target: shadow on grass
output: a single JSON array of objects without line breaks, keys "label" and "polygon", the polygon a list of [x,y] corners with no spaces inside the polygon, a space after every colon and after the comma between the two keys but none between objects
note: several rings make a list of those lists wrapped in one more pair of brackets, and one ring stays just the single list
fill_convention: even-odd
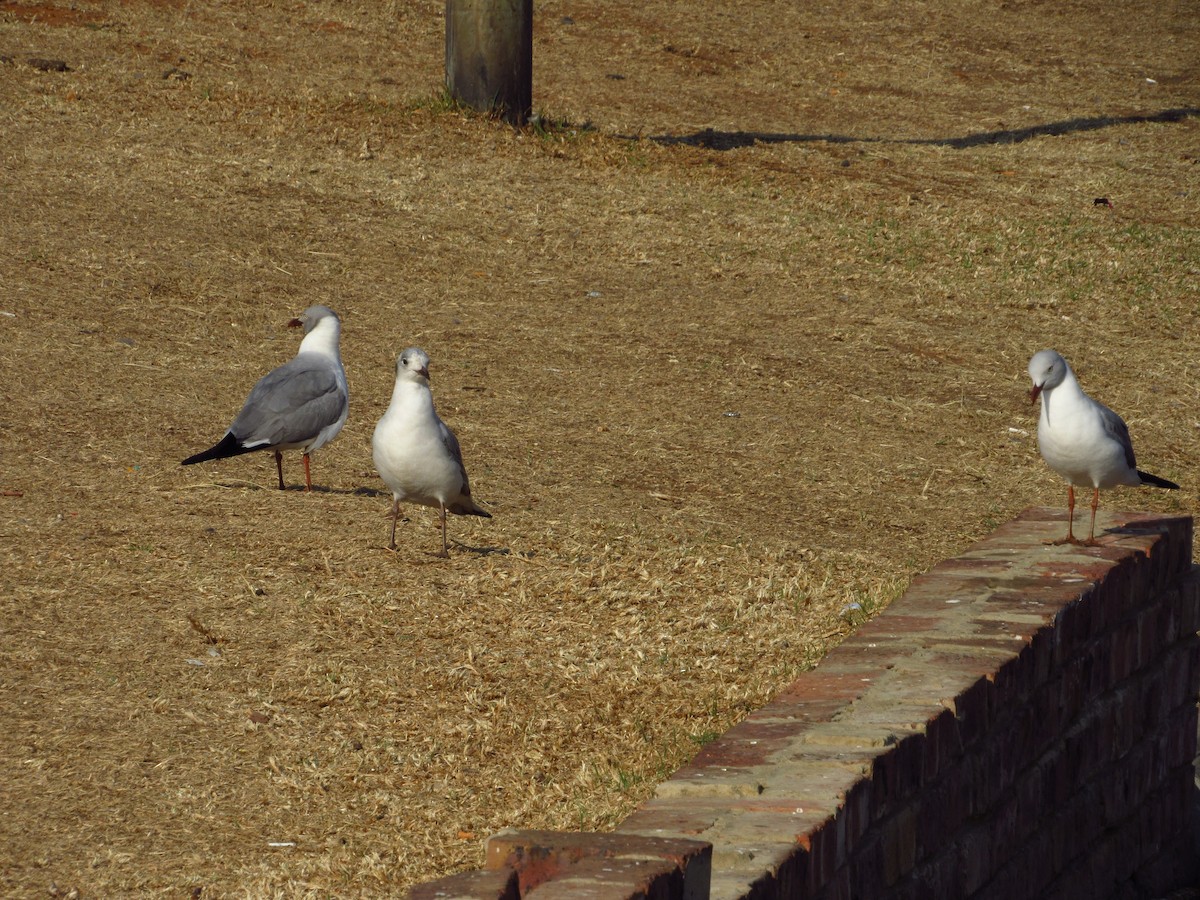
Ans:
[{"label": "shadow on grass", "polygon": [[[1081,117],[1022,128],[977,133],[959,137],[935,138],[908,138],[896,139],[842,135],[741,131],[721,131],[706,129],[687,135],[654,135],[643,138],[664,145],[687,145],[722,151],[733,150],[760,144],[820,142],[927,145],[963,149],[990,144],[1017,144],[1040,136],[1051,136],[1098,130],[1121,125],[1149,123],[1176,123],[1200,115],[1200,107],[1183,107],[1142,115]],[[637,140],[636,136],[624,135],[629,139]]]},{"label": "shadow on grass", "polygon": [[497,546],[479,547],[471,546],[463,543],[452,538],[450,542],[454,547],[463,551],[483,557],[494,555],[501,555],[505,556],[513,554],[510,548]]},{"label": "shadow on grass", "polygon": [[[218,481],[195,483],[188,486],[192,488],[211,487],[230,489],[279,492],[279,486],[274,483],[261,483],[238,479],[223,479]],[[385,497],[391,500],[391,490],[383,490],[362,486],[351,488],[336,488],[314,483],[310,493],[349,496]],[[286,484],[283,493],[309,493],[302,483]]]}]

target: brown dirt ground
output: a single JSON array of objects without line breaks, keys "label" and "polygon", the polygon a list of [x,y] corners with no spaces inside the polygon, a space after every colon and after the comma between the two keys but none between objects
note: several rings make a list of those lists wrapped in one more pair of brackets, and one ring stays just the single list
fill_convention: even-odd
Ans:
[{"label": "brown dirt ground", "polygon": [[[1144,467],[1185,484],[1178,494],[1122,492],[1107,504],[1185,512],[1195,508],[1200,259],[1200,5],[1188,2],[706,3],[547,0],[537,5],[534,99],[544,125],[521,133],[442,103],[440,2],[2,2],[0,6],[0,616],[0,888],[6,896],[347,896],[384,894],[479,862],[482,837],[504,826],[608,829],[704,742],[765,700],[920,572],[1032,503],[1062,504],[1063,488],[1037,458],[1024,364],[1035,349],[1055,345],[1074,363],[1087,389],[1126,415]],[[317,301],[341,312],[353,410],[342,436],[313,459],[319,492],[299,493],[299,458],[285,460],[291,491],[277,492],[269,454],[181,469],[178,460],[218,439],[255,379],[296,350],[286,319]],[[474,548],[437,561],[432,514],[413,509],[395,554],[385,551],[387,499],[370,465],[369,436],[389,397],[394,355],[412,343],[430,352],[438,407],[460,436],[477,495],[496,518],[452,521],[452,534]]]}]

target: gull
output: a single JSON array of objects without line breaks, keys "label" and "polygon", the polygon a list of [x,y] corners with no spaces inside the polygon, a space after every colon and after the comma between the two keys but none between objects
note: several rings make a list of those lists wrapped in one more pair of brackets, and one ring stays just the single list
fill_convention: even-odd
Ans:
[{"label": "gull", "polygon": [[396,550],[395,534],[400,502],[407,501],[438,509],[442,535],[441,558],[448,557],[446,537],[446,512],[491,518],[491,514],[476,505],[472,497],[458,439],[436,414],[429,382],[429,357],[421,348],[411,347],[402,351],[397,362],[394,388],[389,407],[376,426],[372,440],[373,459],[378,473],[393,493],[389,549]]},{"label": "gull", "polygon": [[301,449],[303,456],[306,491],[312,491],[309,455],[332,440],[345,424],[349,409],[347,383],[339,352],[340,318],[331,308],[316,304],[288,323],[289,327],[303,327],[305,334],[295,358],[266,374],[252,388],[241,410],[221,440],[210,448],[182,461],[185,466],[213,459],[220,459],[260,450],[273,450],[277,467],[279,489],[285,488],[282,472],[282,450]]},{"label": "gull", "polygon": [[[1094,528],[1100,490],[1122,485],[1132,486],[1149,485],[1167,489],[1179,489],[1178,484],[1137,469],[1132,445],[1126,423],[1113,411],[1084,393],[1066,360],[1053,349],[1038,351],[1030,360],[1028,370],[1033,386],[1030,392],[1031,403],[1041,398],[1038,438],[1040,453],[1048,465],[1068,482],[1069,519],[1067,537],[1050,543],[1095,546]],[[1089,538],[1084,542],[1074,537],[1072,529],[1076,486],[1093,489]]]}]

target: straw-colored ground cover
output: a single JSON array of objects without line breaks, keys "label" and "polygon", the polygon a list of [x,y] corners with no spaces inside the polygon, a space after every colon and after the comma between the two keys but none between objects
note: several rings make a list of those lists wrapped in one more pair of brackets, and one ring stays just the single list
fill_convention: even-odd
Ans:
[{"label": "straw-colored ground cover", "polygon": [[[901,591],[908,579],[1031,504],[1063,504],[1065,490],[1038,460],[1024,364],[1035,349],[1054,345],[1074,363],[1086,388],[1126,416],[1144,468],[1185,485],[1179,494],[1122,492],[1107,505],[1191,512],[1197,481],[1197,329],[1200,312],[1200,20],[1194,3],[728,4],[545,2],[536,7],[535,102],[544,120],[522,134],[441,101],[441,3],[98,3],[0,2],[0,804],[0,888],[6,896],[351,896],[395,894],[415,882],[479,863],[481,838],[504,826],[601,829],[613,826],[663,777]],[[298,457],[284,459],[290,490],[278,492],[267,453],[182,470],[179,460],[219,439],[255,379],[296,352],[287,319],[315,302],[340,312],[352,407],[343,435],[312,459],[318,491],[304,495]],[[414,343],[431,354],[434,398],[462,442],[476,497],[496,518],[451,521],[461,547],[443,562],[429,510],[413,509],[386,551],[388,498],[371,467],[369,437],[389,398],[395,354]]]}]

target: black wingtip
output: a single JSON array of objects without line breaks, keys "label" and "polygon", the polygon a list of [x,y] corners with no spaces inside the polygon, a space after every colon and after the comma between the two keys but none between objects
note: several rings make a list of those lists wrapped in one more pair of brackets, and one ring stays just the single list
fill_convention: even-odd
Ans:
[{"label": "black wingtip", "polygon": [[492,518],[491,513],[475,505],[468,496],[466,502],[460,503],[447,507],[447,510],[453,514],[461,516],[466,516],[471,515],[486,518]]},{"label": "black wingtip", "polygon": [[1142,483],[1148,485],[1171,490],[1177,490],[1181,488],[1178,484],[1143,471],[1137,469],[1137,473]]},{"label": "black wingtip", "polygon": [[234,437],[232,433],[227,434],[215,445],[182,461],[180,465],[190,465],[214,459],[226,458],[250,452],[259,447],[249,448],[242,445],[238,439]]}]

